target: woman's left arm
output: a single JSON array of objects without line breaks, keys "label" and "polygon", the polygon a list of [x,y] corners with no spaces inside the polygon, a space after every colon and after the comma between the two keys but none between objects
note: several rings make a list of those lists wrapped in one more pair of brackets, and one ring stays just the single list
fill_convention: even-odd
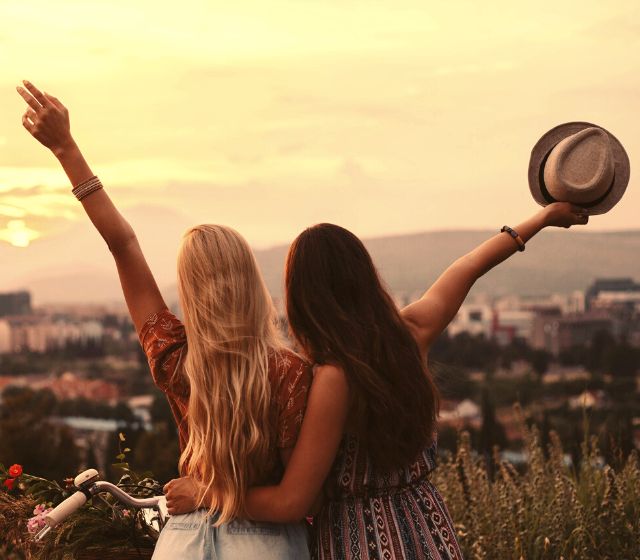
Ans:
[{"label": "woman's left arm", "polygon": [[[107,244],[114,258],[126,303],[138,334],[148,318],[167,307],[158,288],[157,284],[146,261],[133,229],[120,213],[104,189],[102,188],[81,199],[82,206],[90,219]],[[24,87],[18,86],[17,91],[29,106],[22,118],[23,127],[37,140],[51,151],[61,164],[72,185],[77,186],[93,177],[92,171],[75,141],[71,133],[69,113],[65,106],[56,98],[41,91],[28,81],[24,81]]]},{"label": "woman's left arm", "polygon": [[[508,233],[499,233],[453,263],[437,280],[419,300],[402,309],[401,314],[411,329],[422,351],[426,351],[435,339],[447,326],[452,321],[476,280],[519,250],[516,241]],[[588,217],[584,209],[563,202],[548,205],[514,229],[525,243],[545,227],[552,226],[568,228],[573,225],[588,223]]]}]

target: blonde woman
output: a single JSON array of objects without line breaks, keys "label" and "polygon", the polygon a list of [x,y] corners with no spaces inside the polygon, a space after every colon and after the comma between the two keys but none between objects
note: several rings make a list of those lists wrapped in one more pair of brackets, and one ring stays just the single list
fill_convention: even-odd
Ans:
[{"label": "blonde woman", "polygon": [[[29,105],[21,121],[28,132],[57,156],[85,210],[113,254],[129,311],[150,365],[154,381],[167,396],[180,430],[181,455],[179,466],[182,475],[194,481],[190,492],[198,491],[200,509],[188,514],[172,516],[157,542],[154,559],[303,559],[308,557],[305,527],[300,523],[258,523],[246,521],[246,495],[250,486],[278,483],[295,444],[302,421],[312,374],[306,362],[281,345],[275,322],[273,305],[248,244],[237,232],[224,226],[204,225],[191,228],[184,237],[178,258],[178,289],[184,316],[184,325],[167,309],[132,229],[113,204],[85,160],[71,134],[68,111],[55,97],[43,93],[27,81],[17,91]],[[170,482],[166,488],[170,513],[185,487],[173,489]]]}]

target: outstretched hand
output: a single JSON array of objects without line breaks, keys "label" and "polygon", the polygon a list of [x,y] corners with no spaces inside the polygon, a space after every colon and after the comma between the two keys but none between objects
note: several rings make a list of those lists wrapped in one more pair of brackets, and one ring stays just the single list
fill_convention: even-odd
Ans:
[{"label": "outstretched hand", "polygon": [[550,226],[569,228],[574,225],[584,225],[588,223],[589,219],[588,210],[567,202],[556,202],[545,207],[543,211],[545,215],[545,225]]},{"label": "outstretched hand", "polygon": [[57,155],[66,148],[74,145],[74,141],[71,135],[69,113],[65,106],[55,97],[41,91],[31,83],[25,80],[24,87],[18,86],[17,91],[29,106],[21,119],[24,127],[31,135]]}]

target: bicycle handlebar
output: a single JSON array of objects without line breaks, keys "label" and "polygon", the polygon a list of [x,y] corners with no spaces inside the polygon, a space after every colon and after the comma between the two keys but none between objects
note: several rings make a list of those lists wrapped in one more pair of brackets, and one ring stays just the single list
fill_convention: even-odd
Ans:
[{"label": "bicycle handlebar", "polygon": [[46,515],[44,519],[46,526],[36,534],[35,540],[39,541],[53,528],[54,528],[80,508],[94,495],[103,492],[107,492],[126,505],[133,508],[151,508],[156,510],[159,529],[163,527],[166,516],[166,502],[164,496],[155,496],[148,498],[136,498],[130,495],[112,483],[98,480],[98,472],[94,469],[89,469],[78,475],[74,480],[74,484],[79,490],[67,498]]},{"label": "bicycle handlebar", "polygon": [[87,495],[81,491],[74,492],[74,494],[67,498],[46,515],[44,521],[49,528],[54,528],[72,514],[85,504],[88,499]]}]

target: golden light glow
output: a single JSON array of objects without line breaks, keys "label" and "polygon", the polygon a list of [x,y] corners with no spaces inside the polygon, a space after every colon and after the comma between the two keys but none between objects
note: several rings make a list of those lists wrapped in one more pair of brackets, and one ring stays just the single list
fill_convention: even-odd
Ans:
[{"label": "golden light glow", "polygon": [[[178,209],[190,222],[217,221],[237,227],[256,247],[289,241],[310,222],[338,221],[363,236],[434,229],[493,227],[506,221],[514,223],[536,209],[526,186],[528,151],[543,132],[562,121],[587,120],[604,125],[623,142],[633,161],[640,144],[633,115],[638,113],[640,81],[640,2],[621,0],[612,5],[596,0],[507,2],[440,2],[419,0],[370,2],[328,0],[321,2],[239,0],[235,2],[184,0],[178,3],[114,0],[44,2],[4,2],[0,10],[3,26],[0,53],[0,220],[22,219],[46,238],[85,219],[55,159],[23,130],[19,120],[25,106],[13,88],[25,77],[59,98],[70,108],[72,131],[92,165],[121,207]],[[591,229],[636,227],[640,196],[633,179],[624,200],[613,212],[592,221]]]},{"label": "golden light glow", "polygon": [[8,241],[12,246],[24,248],[29,246],[30,242],[38,238],[39,236],[38,232],[27,227],[25,222],[22,220],[10,220],[7,224],[5,229],[0,230],[0,240]]}]

